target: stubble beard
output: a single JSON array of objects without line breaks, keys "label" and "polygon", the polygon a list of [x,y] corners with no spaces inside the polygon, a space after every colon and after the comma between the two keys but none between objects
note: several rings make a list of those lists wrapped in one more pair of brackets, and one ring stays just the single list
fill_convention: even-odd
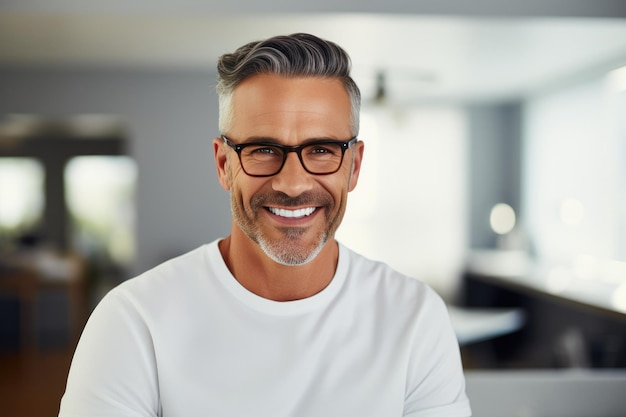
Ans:
[{"label": "stubble beard", "polygon": [[[292,198],[282,193],[258,193],[253,196],[247,210],[241,197],[231,191],[231,201],[233,218],[241,230],[253,241],[257,244],[268,257],[279,264],[287,266],[297,266],[309,263],[320,253],[329,239],[333,237],[342,217],[342,210],[335,211],[335,203],[331,195],[326,192],[307,192],[298,197]],[[265,210],[267,206],[293,207],[314,206],[324,208],[327,226],[316,237],[313,246],[301,241],[309,230],[301,227],[285,227],[278,229],[281,233],[281,238],[273,239],[264,233],[258,221],[260,210]]]},{"label": "stubble beard", "polygon": [[257,235],[258,237],[257,243],[266,255],[275,262],[287,266],[294,266],[303,265],[313,260],[321,251],[328,240],[328,234],[324,231],[318,239],[318,244],[311,250],[307,252],[289,243],[298,240],[300,236],[304,234],[303,230],[292,228],[286,228],[281,230],[286,239],[275,242],[267,239],[261,234]]}]

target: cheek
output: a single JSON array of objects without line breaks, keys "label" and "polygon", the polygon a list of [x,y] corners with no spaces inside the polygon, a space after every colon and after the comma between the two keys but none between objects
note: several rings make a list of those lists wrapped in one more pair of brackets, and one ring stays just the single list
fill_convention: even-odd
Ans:
[{"label": "cheek", "polygon": [[230,189],[237,188],[241,190],[242,186],[246,184],[246,179],[249,177],[244,173],[239,165],[237,160],[229,159],[226,164],[225,169],[226,175],[226,179]]},{"label": "cheek", "polygon": [[250,203],[256,194],[265,190],[263,182],[256,178],[247,176],[244,172],[235,168],[235,172],[231,171],[229,175],[231,188],[230,192],[240,205],[247,210],[250,210]]},{"label": "cheek", "polygon": [[349,190],[348,188],[350,179],[350,173],[346,172],[334,181],[331,181],[322,183],[323,188],[332,195],[335,202],[336,208],[338,210],[345,206],[346,201]]}]

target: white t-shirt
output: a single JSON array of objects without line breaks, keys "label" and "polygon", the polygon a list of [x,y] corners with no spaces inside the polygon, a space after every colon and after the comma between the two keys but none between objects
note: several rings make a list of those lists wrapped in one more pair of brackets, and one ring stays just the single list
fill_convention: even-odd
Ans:
[{"label": "white t-shirt", "polygon": [[215,241],[165,263],[116,287],[98,305],[89,319],[75,353],[59,416],[119,417],[123,416],[206,417],[330,417],[470,416],[470,412],[457,342],[442,300],[424,283],[397,273],[384,264],[370,261],[340,245],[338,266],[333,280],[323,291],[307,299],[287,302],[275,302],[255,295],[239,284],[226,267]]}]

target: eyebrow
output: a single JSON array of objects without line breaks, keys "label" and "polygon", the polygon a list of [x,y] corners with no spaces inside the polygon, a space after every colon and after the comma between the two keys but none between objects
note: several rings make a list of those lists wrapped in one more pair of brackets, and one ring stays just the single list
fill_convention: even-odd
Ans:
[{"label": "eyebrow", "polygon": [[[237,144],[272,144],[279,145],[288,146],[290,145],[285,145],[279,140],[273,137],[259,136],[252,136],[245,139]],[[340,142],[345,140],[328,137],[315,137],[306,139],[301,143],[295,146],[306,145],[312,143],[328,141],[338,141]]]},{"label": "eyebrow", "polygon": [[239,144],[247,144],[262,143],[266,143],[279,144],[279,141],[275,138],[271,137],[259,136],[251,136],[241,141]]}]

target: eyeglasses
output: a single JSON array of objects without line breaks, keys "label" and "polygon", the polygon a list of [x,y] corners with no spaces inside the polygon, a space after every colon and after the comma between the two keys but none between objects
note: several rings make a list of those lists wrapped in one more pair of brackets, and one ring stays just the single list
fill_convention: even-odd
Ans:
[{"label": "eyeglasses", "polygon": [[276,175],[281,171],[290,152],[296,152],[303,167],[308,173],[316,175],[329,175],[337,172],[341,167],[345,151],[357,141],[357,136],[346,141],[328,140],[319,140],[296,146],[286,146],[270,142],[260,142],[240,144],[236,144],[222,134],[223,141],[238,154],[240,162],[245,173],[250,176],[257,177],[264,177]]}]

